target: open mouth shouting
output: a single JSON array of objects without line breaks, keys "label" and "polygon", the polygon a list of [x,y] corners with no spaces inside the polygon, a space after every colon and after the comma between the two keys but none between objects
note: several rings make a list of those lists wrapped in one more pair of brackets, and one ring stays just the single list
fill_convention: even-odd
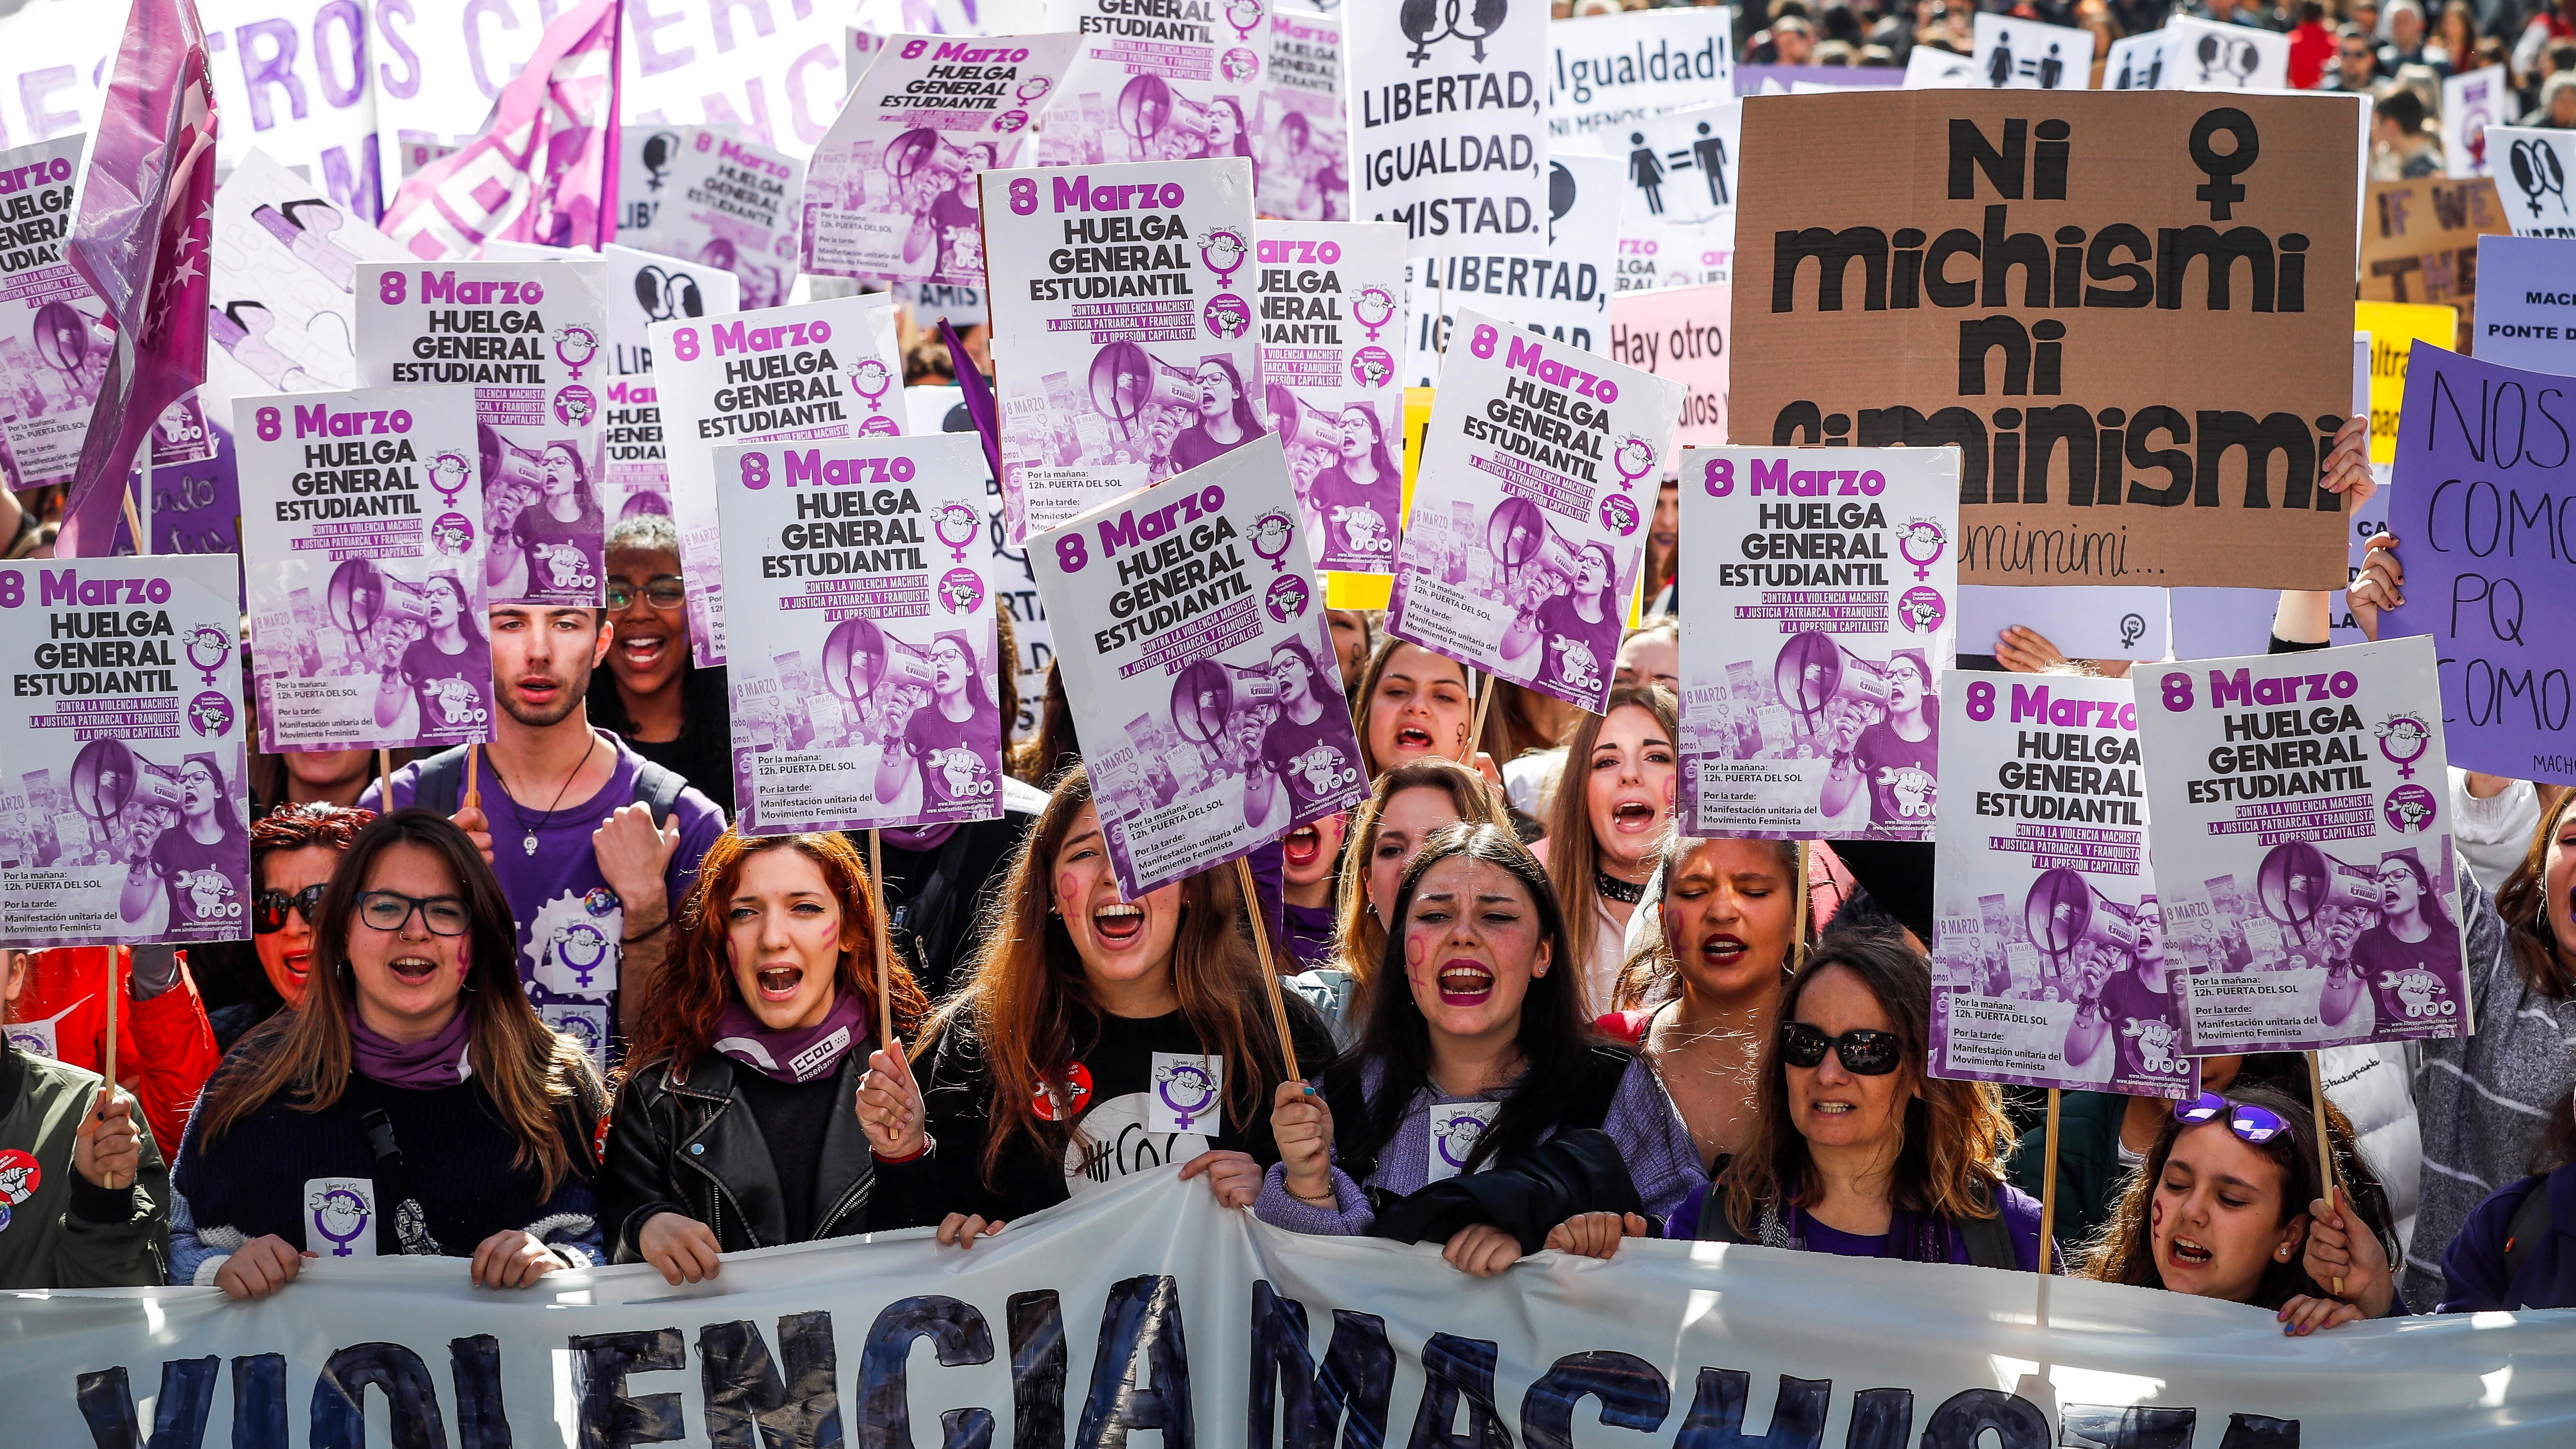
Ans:
[{"label": "open mouth shouting", "polygon": [[1643,794],[1631,794],[1618,800],[1612,809],[1613,830],[1623,836],[1645,836],[1657,830],[1661,824],[1663,811]]},{"label": "open mouth shouting", "polygon": [[426,984],[434,978],[440,969],[439,964],[428,957],[414,954],[401,954],[388,961],[387,968],[398,982],[407,986],[418,986]]},{"label": "open mouth shouting", "polygon": [[1130,946],[1143,937],[1146,925],[1146,913],[1142,905],[1120,901],[1113,901],[1094,908],[1091,918],[1094,932],[1104,944],[1114,949]]},{"label": "open mouth shouting", "polygon": [[1439,997],[1443,1005],[1470,1007],[1483,1004],[1493,994],[1495,974],[1481,962],[1463,957],[1450,959],[1441,965],[1437,979]]},{"label": "open mouth shouting", "polygon": [[1699,942],[1699,953],[1704,963],[1715,968],[1729,968],[1744,961],[1750,948],[1746,942],[1731,933],[1716,931],[1704,935]]},{"label": "open mouth shouting", "polygon": [[805,974],[802,966],[791,961],[765,963],[757,970],[757,984],[761,998],[765,1001],[782,1003],[792,1001],[800,988]]},{"label": "open mouth shouting", "polygon": [[1408,723],[1397,726],[1394,741],[1396,749],[1403,752],[1429,752],[1436,747],[1429,729],[1421,725]]},{"label": "open mouth shouting", "polygon": [[615,636],[614,646],[618,656],[632,672],[648,673],[665,660],[670,652],[670,637],[667,633],[631,625],[619,629]]},{"label": "open mouth shouting", "polygon": [[1323,852],[1322,834],[1311,823],[1292,830],[1282,841],[1284,866],[1292,870],[1301,870],[1312,866]]},{"label": "open mouth shouting", "polygon": [[2192,1239],[2178,1235],[2168,1241],[2166,1253],[2170,1265],[2175,1268],[2188,1270],[2208,1267],[2214,1260],[2214,1251]]}]

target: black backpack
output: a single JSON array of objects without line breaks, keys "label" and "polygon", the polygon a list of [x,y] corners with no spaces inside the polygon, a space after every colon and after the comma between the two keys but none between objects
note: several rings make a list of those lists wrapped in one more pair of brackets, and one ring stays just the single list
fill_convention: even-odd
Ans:
[{"label": "black backpack", "polygon": [[[462,805],[467,746],[456,746],[416,763],[412,805],[433,810],[442,816],[453,815]],[[649,806],[656,828],[666,824],[688,782],[680,775],[650,760],[642,760],[633,786],[633,802]],[[392,806],[389,789],[384,800],[389,810]]]}]

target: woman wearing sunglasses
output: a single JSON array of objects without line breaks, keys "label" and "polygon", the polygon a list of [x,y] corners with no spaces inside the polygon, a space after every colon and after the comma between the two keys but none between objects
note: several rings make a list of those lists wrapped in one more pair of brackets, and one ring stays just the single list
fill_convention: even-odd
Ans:
[{"label": "woman wearing sunglasses", "polygon": [[589,719],[598,728],[616,733],[640,755],[675,772],[733,816],[736,802],[730,740],[730,705],[726,669],[695,667],[676,528],[666,514],[639,514],[621,520],[607,533],[605,599],[613,636],[605,670],[594,672],[587,698]]},{"label": "woman wearing sunglasses", "polygon": [[2037,1270],[2040,1204],[2004,1180],[2002,1157],[2006,1127],[1999,1090],[1991,1084],[1932,1078],[1924,1070],[1931,1004],[1930,965],[1892,932],[1841,931],[1826,936],[1781,993],[1779,1033],[1764,1048],[1750,1139],[1704,1197],[1695,1197],[1673,1216],[1670,1235],[1863,1257]]},{"label": "woman wearing sunglasses", "polygon": [[[2327,1212],[2316,1144],[2318,1125],[2301,1096],[2239,1078],[2225,1094],[2208,1091],[2177,1103],[2080,1271],[2102,1281],[2161,1288],[2273,1310],[2286,1335],[2300,1336],[2361,1318],[2406,1312],[2391,1279],[2384,1196],[2364,1157],[2353,1151],[2339,1111],[2327,1107],[2340,1192],[2336,1208]],[[2340,1294],[2327,1289],[2340,1278]]]},{"label": "woman wearing sunglasses", "polygon": [[376,812],[321,805],[283,807],[255,821],[250,828],[253,885],[252,942],[262,979],[240,1004],[209,1013],[223,1050],[281,1009],[299,1007],[304,998],[313,946],[313,925],[326,884],[359,832],[376,819]]},{"label": "woman wearing sunglasses", "polygon": [[476,1286],[525,1287],[559,1266],[587,1267],[605,1260],[593,1199],[593,1144],[607,1105],[584,1048],[544,1026],[517,981],[515,930],[500,886],[469,837],[428,810],[402,809],[360,831],[324,889],[314,919],[304,1004],[261,1025],[224,1063],[193,1114],[173,1179],[191,1209],[193,1253],[173,1256],[175,1281],[222,1288],[233,1299],[265,1297],[293,1280],[307,1259],[404,1255],[468,1257]]}]

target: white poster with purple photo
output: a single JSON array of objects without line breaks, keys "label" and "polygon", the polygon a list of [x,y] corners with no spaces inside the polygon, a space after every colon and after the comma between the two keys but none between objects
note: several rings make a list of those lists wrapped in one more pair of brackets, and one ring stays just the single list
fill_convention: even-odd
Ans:
[{"label": "white poster with purple photo", "polygon": [[1409,525],[1400,545],[1387,628],[1393,635],[1597,713],[1607,704],[1619,638],[1637,587],[1646,533],[1686,386],[1513,328],[1500,318],[1463,308],[1422,445]]},{"label": "white poster with purple photo", "polygon": [[816,152],[805,200],[805,271],[823,274],[889,277],[982,287],[985,276],[977,180],[982,172],[1015,162],[1035,122],[1053,100],[1081,38],[1068,32],[988,39],[894,36],[878,54]]},{"label": "white poster with purple photo", "polygon": [[1953,688],[1940,706],[1939,773],[1954,792],[1936,837],[1933,1076],[2160,1097],[2188,1096],[2195,1080],[2180,1028],[2182,962],[2167,949],[2170,907],[2160,901],[2147,850],[2147,799],[2141,780],[2137,707],[2129,679],[1975,673],[1952,676]]},{"label": "white poster with purple photo", "polygon": [[2151,837],[2163,870],[2168,919],[2186,962],[2186,1049],[2202,1055],[2467,1036],[2471,1030],[2435,646],[2428,636],[2412,636],[2294,655],[2262,655],[2139,668],[2133,675],[2152,812]]},{"label": "white poster with purple photo", "polygon": [[648,331],[673,515],[680,539],[695,663],[707,668],[727,661],[714,449],[727,444],[899,435],[907,431],[896,310],[889,295],[873,294],[688,320],[655,322]]},{"label": "white poster with purple photo", "polygon": [[1548,7],[1531,1],[1352,5],[1342,10],[1353,217],[1404,223],[1413,257],[1485,254],[1541,255],[1547,250],[1550,190],[1548,100],[1551,55]]},{"label": "white poster with purple photo", "polygon": [[1080,34],[1078,51],[1065,72],[1060,96],[1041,119],[1037,165],[1075,167],[1233,157],[1255,160],[1250,121],[1256,112],[1270,39],[1267,0],[1198,0],[1169,4],[1139,4],[1134,0],[1047,0],[1047,30]]},{"label": "white poster with purple photo", "polygon": [[466,387],[408,387],[244,398],[235,403],[234,438],[241,464],[244,540],[258,564],[246,577],[261,750],[269,752],[378,748],[439,748],[492,738],[490,649],[485,631],[488,570],[474,392]]},{"label": "white poster with purple photo", "polygon": [[610,383],[603,263],[596,254],[563,253],[564,260],[393,265],[363,262],[357,269],[358,358],[363,381],[371,388],[467,384],[474,388],[483,505],[481,520],[490,602],[597,606],[603,593],[603,393]]},{"label": "white poster with purple photo", "polygon": [[1402,519],[1403,393],[1396,376],[1404,310],[1406,240],[1401,228],[1387,223],[1263,221],[1256,224],[1259,278],[1256,298],[1264,411],[1287,453],[1310,553],[1324,570],[1389,574]]},{"label": "white poster with purple photo", "polygon": [[1257,291],[1251,167],[1241,158],[984,173],[982,202],[993,276],[1004,280],[989,291],[1006,512],[1016,540],[1117,495],[1200,465],[1262,434],[1259,346],[1251,298]]},{"label": "white poster with purple photo", "polygon": [[[630,123],[621,130],[619,241],[627,246],[727,272],[738,278],[743,308],[756,309],[782,304],[798,270],[800,212],[804,186],[804,163],[787,153],[701,126],[663,127]],[[644,225],[630,225],[640,208],[650,211]]]},{"label": "white poster with purple photo", "polygon": [[0,776],[9,795],[26,801],[15,831],[0,832],[0,940],[13,947],[239,940],[249,936],[246,727],[239,704],[240,559],[230,554],[0,564],[0,668],[13,682],[13,703],[0,718]]},{"label": "white poster with purple photo", "polygon": [[67,260],[85,136],[72,135],[0,152],[0,223],[9,244],[0,248],[0,432],[11,462],[10,487],[21,490],[70,482],[114,343],[103,305]]},{"label": "white poster with purple photo", "polygon": [[1326,624],[1323,594],[1305,547],[1283,453],[1274,440],[1263,440],[1029,537],[1028,553],[1057,647],[1056,662],[1080,734],[1121,895],[1130,900],[1279,838],[1298,825],[1354,805],[1368,793],[1368,780]]},{"label": "white poster with purple photo", "polygon": [[600,249],[607,271],[610,379],[604,391],[606,464],[603,508],[608,528],[637,513],[671,514],[669,478],[662,421],[653,372],[649,330],[654,324],[741,311],[737,278],[728,271],[618,244]]},{"label": "white poster with purple photo", "polygon": [[1683,787],[1693,834],[1769,838],[1931,840],[1939,801],[1939,682],[1954,660],[1960,454],[1944,448],[1690,448],[1680,455],[1682,537],[1697,540],[1690,583],[1707,585],[1710,605],[1687,610],[1682,619]]},{"label": "white poster with purple photo", "polygon": [[1350,161],[1342,93],[1341,18],[1315,11],[1274,9],[1271,15],[1269,57],[1262,84],[1254,134],[1258,139],[1256,202],[1261,216],[1306,221],[1337,221],[1350,219]]},{"label": "white poster with purple photo", "polygon": [[750,834],[950,824],[1000,815],[1003,726],[992,684],[997,672],[996,598],[987,577],[984,501],[988,466],[975,434],[849,437],[825,443],[772,442],[716,449],[715,467],[729,610],[746,625],[745,644],[729,660],[739,825]]}]

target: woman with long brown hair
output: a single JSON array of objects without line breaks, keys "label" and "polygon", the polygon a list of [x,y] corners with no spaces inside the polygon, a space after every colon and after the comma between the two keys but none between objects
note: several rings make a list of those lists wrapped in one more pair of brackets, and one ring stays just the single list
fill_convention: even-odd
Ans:
[{"label": "woman with long brown hair", "polygon": [[[721,1253],[929,1224],[919,1114],[866,1087],[871,1073],[904,1076],[902,1053],[877,1042],[876,921],[865,866],[852,842],[838,832],[749,837],[729,828],[709,851],[681,915],[679,952],[646,1001],[607,1139],[600,1195],[616,1261],[650,1263],[674,1285],[716,1276]],[[888,962],[888,989],[898,1039],[914,1030],[928,1007],[903,963]]]},{"label": "woman with long brown hair", "polygon": [[1592,1016],[1608,1012],[1612,1006],[1629,921],[1644,895],[1660,844],[1672,828],[1678,783],[1678,730],[1673,697],[1659,688],[1613,688],[1604,715],[1584,715],[1569,738],[1565,769],[1551,809],[1547,837],[1536,847],[1573,930],[1573,968]]},{"label": "woman with long brown hair", "polygon": [[389,813],[360,832],[321,893],[303,1004],[246,1036],[216,1075],[192,1118],[174,1178],[205,1244],[228,1252],[200,1262],[191,1279],[240,1299],[266,1296],[296,1277],[304,1258],[394,1255],[470,1257],[477,1286],[523,1287],[556,1268],[604,1261],[594,1199],[594,1140],[606,1103],[584,1047],[546,1027],[519,986],[515,927],[499,884],[465,832],[426,809]]},{"label": "woman with long brown hair", "polygon": [[[1266,1110],[1272,1088],[1287,1075],[1233,867],[1210,869],[1127,902],[1119,891],[1086,772],[1078,766],[1060,778],[1032,833],[1008,868],[971,977],[933,1018],[934,1041],[915,1089],[911,1072],[885,1074],[891,1110],[920,1112],[928,1121],[922,1149],[937,1168],[944,1213],[938,1241],[965,1247],[1015,1219],[1136,1171],[1183,1163],[1183,1177],[1203,1177],[1227,1206],[1248,1206],[1258,1191],[1262,1167],[1276,1158]],[[1298,1062],[1321,1064],[1333,1054],[1327,1032],[1301,1000],[1286,1001]]]}]

